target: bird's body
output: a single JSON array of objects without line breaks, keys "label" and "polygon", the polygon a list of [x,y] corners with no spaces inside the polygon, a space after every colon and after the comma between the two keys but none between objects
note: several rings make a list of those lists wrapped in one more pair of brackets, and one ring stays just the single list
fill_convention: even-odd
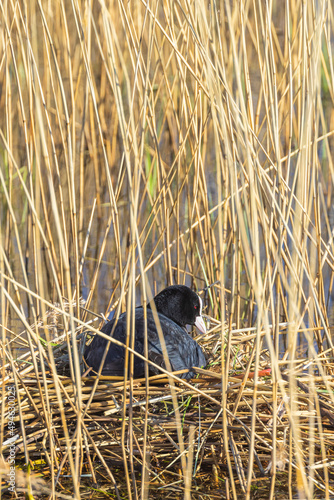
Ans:
[{"label": "bird's body", "polygon": [[[185,328],[185,324],[195,324],[204,334],[205,326],[201,314],[202,305],[199,296],[184,285],[175,285],[164,290],[154,298],[157,315],[149,305],[147,309],[147,345],[148,359],[160,367],[166,368],[166,365],[155,319],[158,318],[166,347],[170,364],[173,371],[205,366],[207,361],[200,346],[188,333]],[[102,375],[124,375],[125,348],[111,342],[102,371]],[[108,340],[96,335],[90,345],[86,348],[85,356],[86,364],[98,372]],[[143,307],[136,307],[135,312],[135,331],[134,350],[144,356],[145,352],[145,323]],[[102,327],[101,331],[109,336],[114,328],[113,338],[125,344],[127,332],[127,313],[122,313],[116,323],[114,318]],[[133,376],[137,378],[145,375],[145,361],[134,355],[134,365]],[[150,374],[156,374],[160,373],[159,369],[149,365]],[[191,370],[181,376],[188,379],[195,375]]]}]

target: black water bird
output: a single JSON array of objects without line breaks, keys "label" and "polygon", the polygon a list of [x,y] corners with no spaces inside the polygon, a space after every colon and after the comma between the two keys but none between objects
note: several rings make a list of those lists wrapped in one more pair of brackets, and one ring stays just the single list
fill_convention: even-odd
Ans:
[{"label": "black water bird", "polygon": [[[181,378],[190,379],[195,375],[191,367],[206,367],[206,359],[200,345],[188,334],[185,325],[195,325],[202,333],[206,333],[206,328],[202,316],[202,300],[196,293],[186,286],[182,285],[175,285],[166,288],[154,297],[155,306],[166,346],[170,364],[173,371],[188,369],[190,371],[182,374]],[[150,303],[147,307],[147,331],[148,359],[161,367],[166,368],[162,349],[152,308]],[[113,375],[120,376],[124,375],[125,347],[110,343],[109,348],[102,371],[102,375]],[[96,335],[90,345],[87,346],[84,355],[87,365],[97,372],[100,366],[108,340]],[[113,338],[125,344],[127,328],[127,314],[123,313],[119,317],[115,327],[115,319],[111,320],[102,327],[101,332],[110,335],[114,327]],[[144,356],[144,346],[145,324],[143,307],[136,307],[135,312],[135,335],[134,350]],[[145,376],[145,361],[135,355],[134,360],[134,378]],[[156,374],[161,373],[158,369],[149,365],[150,374]]]}]

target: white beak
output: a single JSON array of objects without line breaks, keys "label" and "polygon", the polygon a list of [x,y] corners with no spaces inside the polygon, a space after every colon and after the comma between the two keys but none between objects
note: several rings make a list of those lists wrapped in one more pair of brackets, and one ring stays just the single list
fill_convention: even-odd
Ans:
[{"label": "white beak", "polygon": [[206,334],[206,327],[203,319],[202,316],[197,316],[195,321],[195,325],[201,333]]}]

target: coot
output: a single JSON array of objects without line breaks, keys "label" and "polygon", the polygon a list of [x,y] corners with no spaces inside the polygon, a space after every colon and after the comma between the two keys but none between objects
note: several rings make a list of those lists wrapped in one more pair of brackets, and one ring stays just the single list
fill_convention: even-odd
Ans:
[{"label": "coot", "polygon": [[[207,332],[202,316],[202,302],[199,296],[185,285],[175,285],[166,288],[154,297],[154,301],[165,342],[172,370],[174,371],[196,367],[206,366],[206,359],[200,346],[187,332],[185,325],[194,325],[203,333]],[[166,368],[162,350],[151,306],[147,305],[147,314],[148,359],[161,367]],[[106,358],[102,371],[102,375],[124,375],[125,348],[111,343]],[[86,347],[84,355],[87,365],[97,372],[100,366],[107,342],[104,338],[96,335],[90,345]],[[136,307],[135,312],[135,337],[134,350],[144,356],[144,341],[145,327],[143,307]],[[122,313],[119,317],[112,337],[124,344],[126,341],[126,313]],[[135,355],[134,360],[134,378],[143,377],[145,373],[145,362]],[[102,327],[101,332],[110,335],[114,326],[115,320],[114,318]],[[190,371],[180,376],[188,380],[194,376],[194,372]],[[149,365],[150,374],[159,374],[159,370]]]}]

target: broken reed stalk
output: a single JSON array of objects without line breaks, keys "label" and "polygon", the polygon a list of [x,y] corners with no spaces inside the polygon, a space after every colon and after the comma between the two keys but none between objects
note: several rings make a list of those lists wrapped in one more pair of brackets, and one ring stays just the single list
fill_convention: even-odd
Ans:
[{"label": "broken reed stalk", "polygon": [[[53,5],[1,6],[2,42],[0,141],[2,145],[0,172],[1,219],[0,236],[2,381],[15,386],[21,433],[17,451],[20,460],[43,458],[51,486],[49,494],[55,496],[64,470],[73,478],[72,492],[79,499],[81,478],[86,469],[101,480],[104,474],[96,466],[95,452],[119,499],[122,489],[128,498],[148,498],[153,487],[175,488],[179,495],[195,495],[191,472],[208,482],[211,471],[235,500],[240,491],[249,499],[254,477],[271,468],[270,498],[274,498],[278,465],[289,461],[290,484],[296,469],[299,495],[309,499],[318,487],[329,497],[331,470],[328,460],[332,453],[331,432],[333,354],[331,301],[334,263],[331,207],[333,186],[333,59],[331,41],[334,32],[332,3],[288,2],[277,11],[274,4],[249,2],[246,11],[228,3],[139,3],[108,2],[85,9],[62,1]],[[130,321],[137,302],[148,303],[157,291],[172,282],[186,283],[199,290],[215,283],[205,309],[213,327],[202,342],[207,349],[211,365],[190,385],[171,376],[160,379],[113,381],[80,379],[83,330],[98,331],[89,321],[91,311],[128,311]],[[51,309],[60,314],[61,332],[47,326],[47,314]],[[6,443],[6,408],[2,404],[0,444]],[[123,466],[125,483],[119,486],[111,461]],[[262,382],[259,372],[270,365],[272,381]],[[18,339],[29,348],[23,356],[13,350]],[[65,344],[55,349],[52,340],[65,332]],[[301,389],[306,372],[309,377],[309,394]],[[81,308],[78,300],[84,290],[87,308]],[[244,380],[231,378],[237,369]],[[134,363],[130,348],[126,364]],[[128,344],[131,348],[131,320]],[[61,357],[68,350],[68,362]],[[2,402],[6,393],[2,383]]]}]

